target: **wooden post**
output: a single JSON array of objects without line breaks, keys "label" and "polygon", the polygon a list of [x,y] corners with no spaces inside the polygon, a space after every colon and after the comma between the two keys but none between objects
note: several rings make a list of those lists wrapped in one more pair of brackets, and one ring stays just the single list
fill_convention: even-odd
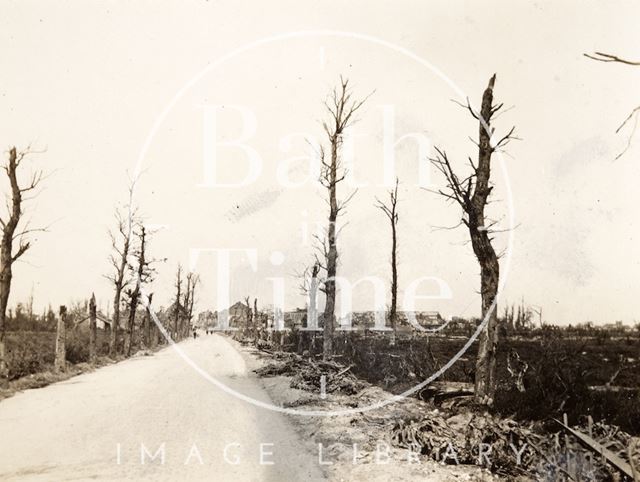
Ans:
[{"label": "wooden post", "polygon": [[90,318],[89,331],[89,363],[95,363],[97,358],[96,341],[96,320],[97,316],[96,311],[96,304],[95,295],[92,293],[89,304],[89,314]]},{"label": "wooden post", "polygon": [[[589,437],[593,438],[593,419],[591,415],[588,415],[587,422],[588,420],[588,433]],[[588,459],[589,463],[589,470],[592,471],[593,469],[593,460],[591,454],[587,454],[589,455]]]},{"label": "wooden post", "polygon": [[[569,447],[569,436],[566,432],[564,435],[564,448],[565,458],[566,470],[569,475],[573,477],[574,473],[571,466],[571,457],[572,453]],[[568,423],[568,417],[566,413],[563,413],[563,422],[565,426],[569,426]]]},{"label": "wooden post", "polygon": [[151,339],[152,333],[151,309],[151,304],[153,296],[152,292],[148,297],[148,305],[146,308],[143,321],[143,334],[144,339],[143,341],[145,348],[150,347],[152,343]]},{"label": "wooden post", "polygon": [[143,347],[148,348],[150,344],[150,315],[148,309],[145,312],[143,320]]},{"label": "wooden post", "polygon": [[60,315],[58,319],[57,326],[56,346],[54,368],[57,373],[66,371],[66,349],[65,345],[66,339],[66,328],[67,308],[63,304],[60,308]]},{"label": "wooden post", "polygon": [[156,326],[154,321],[154,323],[150,325],[150,348],[156,348],[158,343],[158,331]]}]

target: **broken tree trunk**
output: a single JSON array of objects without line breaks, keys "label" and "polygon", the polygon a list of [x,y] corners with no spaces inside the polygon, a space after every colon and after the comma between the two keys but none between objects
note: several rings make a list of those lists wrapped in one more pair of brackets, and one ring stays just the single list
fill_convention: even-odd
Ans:
[{"label": "broken tree trunk", "polygon": [[89,333],[89,359],[90,363],[95,363],[97,357],[96,340],[96,317],[97,319],[96,310],[96,303],[95,296],[92,292],[92,294],[89,305],[90,316]]},{"label": "broken tree trunk", "polygon": [[491,139],[494,132],[491,119],[501,108],[503,104],[493,105],[493,92],[496,76],[493,74],[483,94],[481,108],[479,113],[468,104],[468,110],[479,123],[478,156],[477,164],[469,158],[473,171],[466,179],[455,173],[445,151],[436,147],[437,157],[431,161],[437,169],[445,176],[448,188],[437,192],[448,200],[457,202],[463,210],[462,223],[468,228],[473,250],[481,269],[481,284],[482,314],[484,330],[480,333],[478,354],[476,362],[475,391],[475,398],[478,403],[491,405],[494,401],[497,382],[496,377],[496,352],[498,340],[497,296],[499,280],[499,268],[498,257],[492,245],[491,229],[496,223],[487,218],[485,211],[493,187],[490,180],[491,172],[491,159],[493,152],[503,147],[513,139],[514,127],[501,139],[492,143]]},{"label": "broken tree trunk", "polygon": [[67,309],[64,305],[60,307],[59,316],[57,324],[56,342],[55,355],[54,368],[57,373],[66,371],[66,327]]},{"label": "broken tree trunk", "polygon": [[391,262],[392,273],[391,290],[391,303],[389,313],[389,317],[392,331],[390,344],[393,346],[396,342],[397,320],[397,292],[398,282],[397,259],[397,227],[398,217],[397,208],[399,179],[396,177],[395,189],[389,192],[389,203],[387,204],[377,199],[377,206],[389,219],[391,226],[392,239]]},{"label": "broken tree trunk", "polygon": [[492,131],[490,123],[494,111],[493,102],[494,75],[490,80],[488,85],[484,92],[482,101],[481,114],[479,121],[479,148],[478,163],[476,171],[476,185],[474,193],[469,202],[468,223],[472,246],[481,268],[481,282],[482,316],[484,320],[488,317],[485,330],[480,333],[478,355],[476,361],[475,392],[476,401],[483,404],[491,405],[495,397],[495,392],[497,384],[496,375],[496,355],[498,340],[497,296],[499,277],[499,267],[498,258],[492,245],[485,217],[485,209],[489,195],[492,189],[490,185],[491,157],[495,147],[491,145],[491,137]]}]

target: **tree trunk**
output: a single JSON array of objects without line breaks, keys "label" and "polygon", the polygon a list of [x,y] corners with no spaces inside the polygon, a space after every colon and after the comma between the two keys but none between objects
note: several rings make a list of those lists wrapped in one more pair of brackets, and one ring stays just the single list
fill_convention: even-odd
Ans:
[{"label": "tree trunk", "polygon": [[338,211],[336,191],[337,181],[337,158],[338,154],[337,149],[338,139],[335,135],[331,141],[331,160],[330,181],[328,186],[330,211],[329,216],[329,222],[327,236],[328,247],[327,258],[327,278],[325,284],[325,290],[326,300],[323,321],[324,325],[323,330],[324,335],[323,340],[323,359],[328,360],[333,354],[333,341],[335,324],[335,298],[336,292],[335,278],[337,270],[337,259],[338,255],[336,241],[336,224]]},{"label": "tree trunk", "polygon": [[6,359],[5,336],[4,332],[0,332],[0,388],[8,388],[9,374],[8,367]]},{"label": "tree trunk", "polygon": [[55,355],[54,368],[56,373],[58,373],[66,371],[66,325],[67,311],[66,306],[60,306],[60,313],[57,325]]},{"label": "tree trunk", "polygon": [[476,360],[475,391],[475,398],[478,403],[492,405],[495,399],[495,393],[497,384],[496,373],[496,358],[499,335],[496,298],[498,289],[499,275],[499,266],[497,257],[489,242],[486,232],[481,232],[476,238],[477,242],[471,242],[475,246],[479,246],[481,271],[482,320],[489,316],[485,328],[481,333],[479,339],[478,354]]},{"label": "tree trunk", "polygon": [[351,93],[348,87],[348,81],[341,77],[339,88],[334,88],[330,100],[324,103],[330,115],[330,121],[323,123],[323,127],[330,143],[330,161],[326,162],[324,149],[321,149],[321,161],[322,169],[320,181],[328,192],[329,215],[327,233],[323,248],[326,264],[326,279],[324,283],[324,292],[326,298],[323,321],[323,358],[326,360],[331,358],[334,352],[335,308],[337,262],[338,260],[336,223],[338,216],[356,192],[338,205],[337,196],[337,184],[346,178],[346,171],[341,165],[339,158],[339,151],[345,130],[352,124],[354,115],[367,99],[353,102]]},{"label": "tree trunk", "polygon": [[96,339],[96,304],[95,295],[92,293],[89,306],[90,315],[89,332],[89,359],[90,363],[95,363],[97,358]]},{"label": "tree trunk", "polygon": [[481,284],[482,314],[483,320],[488,317],[486,328],[481,334],[479,340],[478,355],[476,361],[475,392],[475,400],[480,404],[491,405],[495,398],[496,384],[496,352],[498,341],[498,308],[496,299],[499,280],[499,266],[498,259],[489,237],[489,233],[485,223],[485,209],[488,197],[493,187],[489,185],[491,169],[491,156],[494,149],[491,145],[491,129],[490,122],[493,106],[493,90],[495,79],[495,74],[490,80],[488,85],[483,94],[479,127],[479,152],[476,179],[476,188],[473,196],[470,201],[470,208],[468,224],[473,249],[481,268]]},{"label": "tree trunk", "polygon": [[503,137],[492,145],[491,139],[494,129],[491,124],[492,118],[502,105],[493,105],[493,91],[496,78],[495,73],[491,78],[483,94],[481,108],[479,114],[468,105],[468,110],[479,123],[478,156],[477,165],[469,158],[473,170],[472,174],[461,181],[462,177],[455,174],[445,151],[436,147],[437,157],[431,161],[446,177],[449,192],[438,191],[447,199],[456,202],[462,207],[464,214],[461,221],[467,226],[473,250],[481,269],[481,293],[484,330],[480,333],[475,378],[475,401],[481,404],[490,405],[494,402],[497,383],[496,374],[496,354],[499,334],[497,296],[499,281],[499,267],[498,258],[491,242],[491,228],[496,222],[487,221],[485,211],[493,186],[490,185],[492,152],[502,148],[513,138],[514,127]]},{"label": "tree trunk", "polygon": [[114,311],[111,330],[110,336],[109,353],[110,357],[114,357],[117,353],[118,336],[120,316],[120,307],[121,289],[116,288],[113,305]]},{"label": "tree trunk", "polygon": [[135,316],[135,312],[133,312],[129,309],[124,336],[124,353],[125,357],[131,357],[131,351],[133,331],[133,325]]},{"label": "tree trunk", "polygon": [[[6,355],[5,335],[6,331],[6,313],[11,283],[12,273],[10,264],[6,262],[4,236],[2,246],[0,249],[0,262],[1,266],[0,270],[0,388],[7,388],[9,380],[9,373]],[[9,258],[11,255],[11,246],[8,247]]]},{"label": "tree trunk", "polygon": [[150,307],[145,312],[143,322],[143,342],[145,347],[147,348],[150,346],[151,336],[151,322]]},{"label": "tree trunk", "polygon": [[135,322],[135,316],[137,309],[137,301],[139,294],[139,290],[136,286],[133,293],[132,292],[129,308],[129,310],[125,335],[125,340],[124,353],[126,357],[130,357],[132,352]]},{"label": "tree trunk", "polygon": [[[390,321],[392,330],[391,337],[391,345],[395,345],[396,341],[397,308],[397,287],[398,283],[397,262],[397,242],[396,223],[395,218],[392,218],[392,273],[391,296],[390,317]],[[394,211],[393,215],[395,216],[395,203],[394,206]]]},{"label": "tree trunk", "polygon": [[397,228],[398,216],[397,211],[398,191],[399,179],[396,177],[395,188],[389,192],[389,203],[378,200],[377,207],[386,215],[389,220],[391,225],[392,237],[391,262],[392,273],[391,286],[391,303],[389,313],[389,320],[391,324],[391,339],[390,344],[395,346],[396,338],[397,310],[397,289],[398,283],[397,260]]}]

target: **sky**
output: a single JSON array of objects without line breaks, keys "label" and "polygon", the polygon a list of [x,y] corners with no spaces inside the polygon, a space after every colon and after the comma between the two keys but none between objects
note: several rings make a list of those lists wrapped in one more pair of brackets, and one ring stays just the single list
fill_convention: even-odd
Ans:
[{"label": "sky", "polygon": [[[299,275],[313,260],[315,226],[325,224],[326,204],[309,168],[315,140],[322,140],[323,103],[341,75],[349,79],[355,99],[368,97],[352,130],[351,176],[338,192],[342,200],[359,186],[342,219],[339,274],[352,281],[373,276],[390,283],[390,227],[374,201],[388,195],[383,176],[385,146],[409,134],[393,148],[400,185],[398,237],[401,301],[412,283],[420,282],[418,309],[441,311],[444,315],[476,316],[479,311],[479,269],[464,229],[438,229],[458,224],[460,211],[423,187],[439,187],[443,181],[426,167],[434,145],[446,149],[459,172],[465,172],[467,156],[476,157],[477,122],[453,100],[477,106],[491,74],[497,73],[495,96],[505,107],[495,122],[497,135],[515,126],[518,139],[493,161],[494,197],[488,213],[499,222],[494,244],[502,254],[500,305],[522,301],[543,311],[543,320],[559,324],[640,320],[638,224],[640,136],[619,160],[614,157],[625,147],[629,130],[614,131],[637,104],[640,68],[590,61],[582,53],[600,51],[640,60],[636,21],[640,8],[636,2],[589,2],[428,1],[287,1],[70,1],[63,3],[4,0],[0,5],[0,143],[5,159],[10,146],[38,150],[25,161],[24,179],[36,168],[48,174],[37,197],[24,207],[31,226],[48,226],[47,233],[33,233],[32,247],[15,267],[10,305],[33,296],[36,309],[83,300],[94,292],[105,311],[113,292],[106,278],[114,209],[126,202],[129,181],[139,173],[134,199],[145,222],[159,229],[150,242],[150,254],[159,259],[157,279],[150,288],[160,306],[169,304],[177,263],[195,269],[203,279],[197,309],[217,308],[218,292],[216,249],[250,249],[230,255],[230,301],[256,296],[263,307],[274,304],[273,286],[284,280],[286,308],[304,306]],[[352,309],[372,310],[373,292],[364,282],[354,290]],[[205,172],[215,161],[218,181],[231,187],[213,186]],[[250,176],[248,151],[255,153],[260,172]],[[418,137],[428,144],[428,156],[419,150]],[[232,144],[244,135],[241,148]],[[255,270],[249,265],[255,251]]]}]

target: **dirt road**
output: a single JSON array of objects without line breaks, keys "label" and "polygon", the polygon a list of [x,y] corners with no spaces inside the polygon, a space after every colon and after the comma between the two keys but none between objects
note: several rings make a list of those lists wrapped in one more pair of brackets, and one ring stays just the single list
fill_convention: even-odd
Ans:
[{"label": "dirt road", "polygon": [[[278,481],[323,480],[317,457],[309,444],[301,441],[284,415],[254,406],[225,393],[201,377],[170,347],[150,356],[141,356],[40,389],[29,391],[0,402],[0,480],[155,480]],[[248,396],[268,402],[268,396],[248,369],[242,356],[223,337],[211,335],[181,343],[180,347],[203,369],[218,379]]]}]

